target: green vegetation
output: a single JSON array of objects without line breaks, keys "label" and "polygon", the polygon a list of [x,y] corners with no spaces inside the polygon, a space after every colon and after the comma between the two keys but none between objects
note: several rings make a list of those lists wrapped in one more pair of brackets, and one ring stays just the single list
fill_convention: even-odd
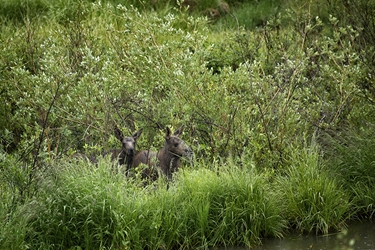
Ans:
[{"label": "green vegetation", "polygon": [[[237,245],[255,246],[265,237],[282,237],[291,230],[320,234],[341,230],[349,219],[374,218],[375,206],[375,93],[374,74],[375,2],[362,0],[348,7],[345,1],[311,1],[302,6],[297,1],[193,1],[86,1],[0,0],[0,196],[0,249],[190,249]],[[72,159],[75,152],[97,155],[106,150],[120,147],[112,132],[115,125],[130,135],[142,127],[144,132],[137,142],[138,149],[162,147],[165,126],[176,128],[183,124],[185,128],[183,139],[193,148],[196,159],[194,166],[185,164],[168,185],[163,178],[144,187],[138,178],[128,179],[104,157],[95,166],[84,160]]]},{"label": "green vegetation", "polygon": [[337,182],[334,178],[330,177],[328,173],[324,171],[324,167],[319,160],[319,155],[314,145],[310,147],[306,147],[298,151],[296,150],[291,154],[292,160],[291,166],[286,169],[285,176],[281,176],[278,181],[281,192],[285,197],[287,208],[287,217],[293,227],[300,231],[328,233],[331,229],[339,230],[345,216],[349,216],[348,209],[350,206],[348,197],[345,193],[345,191]]}]

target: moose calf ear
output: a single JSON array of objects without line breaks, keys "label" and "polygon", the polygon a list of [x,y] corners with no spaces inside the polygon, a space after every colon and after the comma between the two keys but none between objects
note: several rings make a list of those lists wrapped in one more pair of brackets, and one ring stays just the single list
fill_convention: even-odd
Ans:
[{"label": "moose calf ear", "polygon": [[114,134],[117,139],[121,141],[123,140],[123,135],[121,130],[119,130],[117,126],[114,128]]},{"label": "moose calf ear", "polygon": [[169,127],[166,127],[166,139],[170,139],[168,138],[170,137],[172,133]]},{"label": "moose calf ear", "polygon": [[141,136],[143,129],[140,129],[140,130],[136,132],[136,133],[132,135],[133,139],[136,140]]},{"label": "moose calf ear", "polygon": [[184,128],[184,125],[181,126],[181,127],[177,129],[174,133],[174,135],[179,137],[182,133]]}]

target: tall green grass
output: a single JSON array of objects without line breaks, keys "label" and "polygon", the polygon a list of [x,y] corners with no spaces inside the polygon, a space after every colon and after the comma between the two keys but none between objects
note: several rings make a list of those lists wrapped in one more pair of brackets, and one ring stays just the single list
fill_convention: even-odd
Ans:
[{"label": "tall green grass", "polygon": [[239,163],[235,161],[215,162],[208,165],[202,161],[197,162],[197,168],[186,168],[177,173],[167,189],[167,184],[163,179],[144,187],[141,180],[126,178],[122,173],[114,173],[112,164],[105,159],[100,160],[96,167],[84,161],[73,162],[63,161],[55,165],[40,183],[38,192],[23,205],[17,206],[3,226],[0,244],[0,248],[65,249],[74,248],[97,249],[169,249],[182,248],[189,249],[239,245],[254,246],[260,244],[264,237],[283,237],[291,228],[301,232],[324,234],[342,229],[350,215],[352,202],[341,182],[327,170],[317,146],[313,145],[300,148],[290,148],[291,156],[284,170],[277,171],[265,170],[259,171],[249,160]]},{"label": "tall green grass", "polygon": [[193,171],[186,171],[180,175],[175,187],[174,191],[179,199],[177,203],[186,214],[187,221],[184,224],[186,228],[188,235],[194,235],[193,240],[187,247],[226,245],[249,245],[259,244],[261,238],[266,236],[281,237],[286,224],[281,215],[282,211],[279,200],[275,198],[265,176],[254,171],[232,166],[228,168],[222,169],[218,172],[205,169],[201,169]]},{"label": "tall green grass", "polygon": [[28,228],[25,239],[28,245],[36,249],[67,249],[78,246],[87,249],[114,247],[117,237],[116,231],[118,231],[116,227],[119,215],[116,212],[116,207],[120,205],[118,195],[123,194],[122,189],[126,190],[120,179],[112,177],[108,168],[102,163],[96,168],[85,162],[78,162],[78,164],[74,163],[67,163],[58,165],[51,177],[43,181],[42,187],[38,195],[30,200],[22,209],[29,215],[28,220]]},{"label": "tall green grass", "polygon": [[350,206],[349,197],[340,183],[335,177],[331,176],[329,172],[325,167],[319,153],[317,145],[311,145],[313,146],[292,150],[290,164],[283,175],[278,176],[276,183],[281,195],[286,200],[287,212],[286,216],[291,226],[301,232],[313,232],[317,234],[321,233],[326,234],[331,231],[335,231],[339,230],[344,226],[350,210]]},{"label": "tall green grass", "polygon": [[331,136],[326,136],[325,144],[327,142],[329,150],[327,150],[328,163],[332,173],[333,174],[338,177],[353,203],[353,214],[359,217],[368,217],[373,218],[375,214],[375,209],[374,205],[375,201],[375,153],[374,155],[375,149],[374,129],[369,128],[365,130],[359,130],[343,131],[341,137]]},{"label": "tall green grass", "polygon": [[286,226],[286,221],[282,217],[282,207],[267,183],[265,176],[254,171],[240,169],[232,166],[219,172],[202,168],[198,170],[190,170],[182,171],[168,190],[163,179],[145,188],[136,181],[128,180],[121,174],[111,174],[111,163],[102,160],[96,167],[84,162],[59,164],[51,178],[45,179],[39,194],[18,208],[13,219],[9,222],[7,235],[17,231],[17,237],[3,238],[0,246],[12,248],[16,245],[26,246],[35,249],[62,249],[77,248],[94,249],[98,248],[165,249],[210,247],[220,245],[250,245],[260,244],[261,238],[266,236],[281,237]]}]

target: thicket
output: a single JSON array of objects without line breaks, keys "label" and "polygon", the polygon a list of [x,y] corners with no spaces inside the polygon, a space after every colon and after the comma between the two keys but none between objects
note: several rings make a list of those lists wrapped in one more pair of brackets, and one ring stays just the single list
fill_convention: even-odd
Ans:
[{"label": "thicket", "polygon": [[[339,230],[351,217],[374,217],[374,141],[375,122],[374,47],[374,1],[328,1],[323,4],[312,1],[302,7],[293,1],[245,2],[216,1],[214,6],[173,2],[157,1],[147,4],[136,1],[130,3],[77,1],[41,1],[2,1],[0,5],[0,103],[0,200],[0,245],[9,248],[64,248],[78,246],[85,248],[190,248],[222,245],[259,243],[262,237],[272,236],[281,237],[289,226],[303,232],[327,233],[331,230]],[[196,164],[177,175],[172,187],[166,192],[162,179],[155,190],[144,189],[120,175],[110,175],[111,164],[105,161],[94,167],[87,162],[69,163],[68,158],[76,152],[95,154],[120,146],[112,134],[115,125],[132,135],[139,128],[145,129],[137,145],[139,149],[158,148],[162,145],[164,126],[178,127],[184,123],[186,128],[183,138],[195,151]],[[217,17],[206,15],[207,8],[217,8],[224,3],[233,8]],[[258,19],[246,23],[255,6],[259,6]]]}]

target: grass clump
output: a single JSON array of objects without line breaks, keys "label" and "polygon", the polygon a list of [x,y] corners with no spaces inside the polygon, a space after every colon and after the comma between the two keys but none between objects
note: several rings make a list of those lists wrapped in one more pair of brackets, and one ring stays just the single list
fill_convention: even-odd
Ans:
[{"label": "grass clump", "polygon": [[58,167],[64,167],[64,170],[57,170],[55,180],[48,180],[44,182],[39,195],[28,202],[24,207],[25,213],[31,215],[28,218],[28,228],[25,240],[33,249],[67,249],[78,246],[82,248],[91,249],[99,247],[106,248],[114,246],[117,236],[117,227],[118,215],[115,208],[120,204],[117,195],[121,192],[124,185],[119,179],[111,178],[107,166],[101,164],[96,168],[84,162],[79,162],[79,164],[64,164]]},{"label": "grass clump", "polygon": [[375,213],[374,203],[375,201],[375,171],[374,173],[375,161],[374,149],[375,142],[373,136],[373,130],[350,131],[342,131],[343,136],[337,137],[327,136],[327,142],[332,150],[327,152],[328,162],[330,168],[333,174],[339,177],[340,182],[345,189],[353,203],[353,214],[359,217],[366,217],[373,218]]},{"label": "grass clump", "polygon": [[177,204],[182,207],[176,209],[188,212],[186,216],[187,221],[184,224],[187,231],[187,235],[194,235],[196,240],[190,243],[187,247],[227,245],[249,245],[259,244],[262,237],[272,236],[281,237],[286,223],[281,217],[282,209],[277,199],[272,199],[273,194],[268,185],[265,176],[250,170],[240,170],[234,166],[227,169],[222,169],[219,173],[215,171],[205,169],[201,169],[192,171],[186,171],[181,175],[176,183],[175,190],[178,200]]},{"label": "grass clump", "polygon": [[327,234],[330,230],[340,230],[347,218],[350,206],[349,198],[345,191],[338,181],[329,174],[321,160],[317,146],[313,146],[294,150],[292,154],[292,162],[286,170],[284,175],[278,177],[276,182],[280,192],[286,201],[287,211],[287,217],[290,224],[300,232],[311,232]]}]

